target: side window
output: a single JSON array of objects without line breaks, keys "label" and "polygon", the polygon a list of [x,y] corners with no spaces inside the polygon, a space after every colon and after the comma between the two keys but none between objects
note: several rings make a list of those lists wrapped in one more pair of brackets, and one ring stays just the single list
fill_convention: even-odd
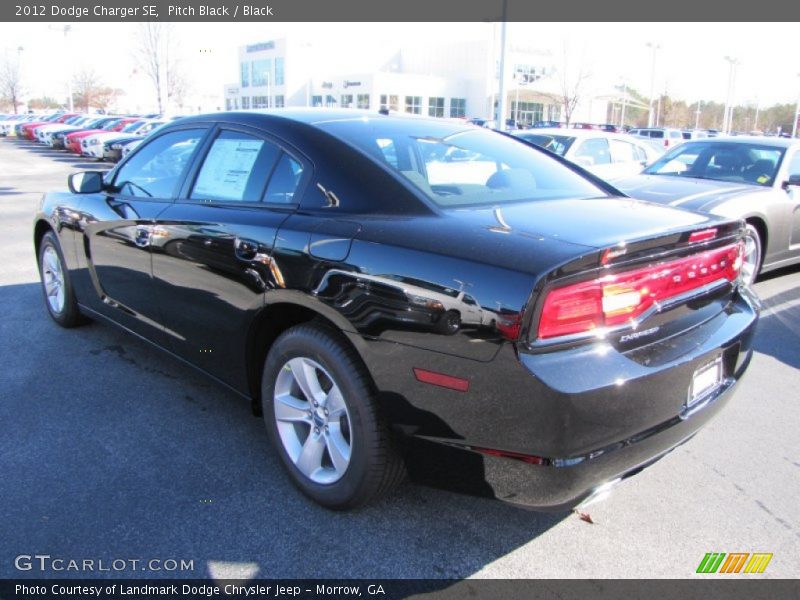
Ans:
[{"label": "side window", "polygon": [[244,133],[232,131],[222,131],[213,142],[203,162],[191,193],[190,198],[204,201],[259,202],[266,186],[267,180],[277,161],[281,151],[277,146],[263,139]]},{"label": "side window", "polygon": [[794,155],[789,163],[788,172],[789,175],[800,175],[800,149],[794,153]]},{"label": "side window", "polygon": [[632,143],[615,139],[610,140],[611,153],[614,163],[628,163],[637,161],[636,147]]},{"label": "side window", "polygon": [[276,165],[274,170],[270,178],[264,197],[265,202],[273,204],[292,204],[297,202],[294,197],[302,175],[303,169],[302,165],[297,161],[287,154],[283,153]]},{"label": "side window", "polygon": [[396,169],[400,169],[398,160],[397,151],[394,141],[390,138],[380,138],[376,140],[382,156],[387,163]]},{"label": "side window", "polygon": [[140,197],[169,198],[174,196],[182,175],[206,130],[202,128],[169,132],[158,137],[135,152],[116,174],[113,185],[121,194]]},{"label": "side window", "polygon": [[577,150],[575,154],[575,162],[583,166],[592,166],[611,163],[611,158],[607,140],[603,138],[586,139]]}]

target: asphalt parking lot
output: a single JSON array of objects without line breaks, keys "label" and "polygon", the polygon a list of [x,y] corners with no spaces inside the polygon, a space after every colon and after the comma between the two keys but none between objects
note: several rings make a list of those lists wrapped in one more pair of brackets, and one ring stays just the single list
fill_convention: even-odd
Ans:
[{"label": "asphalt parking lot", "polygon": [[354,513],[331,513],[311,503],[292,488],[269,445],[261,421],[252,417],[247,403],[173,359],[110,326],[94,323],[76,330],[62,330],[49,319],[43,306],[31,238],[31,221],[43,191],[66,187],[66,174],[97,165],[14,138],[0,140],[0,425],[0,578],[92,576],[85,572],[17,570],[14,559],[21,555],[47,555],[60,559],[193,561],[192,571],[145,571],[127,567],[118,574],[130,577],[401,578],[559,578],[582,577],[691,578],[706,552],[766,552],[775,554],[764,574],[750,577],[797,578],[800,574],[800,282],[800,268],[769,275],[755,286],[765,305],[751,368],[729,408],[691,441],[618,488],[610,499],[589,509],[594,525],[571,513],[539,514],[488,501],[408,484],[382,503]]}]

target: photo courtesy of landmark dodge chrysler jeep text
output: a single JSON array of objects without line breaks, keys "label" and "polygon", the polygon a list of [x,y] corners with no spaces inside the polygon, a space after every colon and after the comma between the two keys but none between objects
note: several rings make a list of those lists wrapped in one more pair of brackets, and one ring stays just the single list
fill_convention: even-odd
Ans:
[{"label": "photo courtesy of landmark dodge chrysler jeep text", "polygon": [[307,496],[332,509],[356,508],[387,493],[407,474],[415,480],[543,509],[573,506],[614,482],[637,472],[692,436],[722,408],[749,364],[757,301],[741,280],[744,223],[631,199],[569,162],[512,137],[463,123],[351,111],[285,109],[271,112],[224,113],[178,119],[152,134],[111,171],[72,174],[68,191],[46,194],[33,227],[46,307],[56,323],[69,328],[89,318],[110,321],[204,371],[248,399],[263,414],[269,436],[290,478]]}]

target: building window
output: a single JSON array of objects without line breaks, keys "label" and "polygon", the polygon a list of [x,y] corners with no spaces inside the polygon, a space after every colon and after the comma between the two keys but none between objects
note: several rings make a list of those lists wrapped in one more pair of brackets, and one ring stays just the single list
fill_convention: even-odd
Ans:
[{"label": "building window", "polygon": [[351,94],[345,94],[341,95],[341,108],[349,108],[352,106],[353,102],[353,95]]},{"label": "building window", "polygon": [[271,83],[271,75],[272,63],[271,59],[260,59],[252,62],[252,84],[254,87],[259,86],[265,86]]},{"label": "building window", "polygon": [[275,57],[275,85],[284,85],[284,58],[280,57]]},{"label": "building window", "polygon": [[560,121],[561,117],[561,106],[555,104],[549,106],[549,120],[554,121]]},{"label": "building window", "polygon": [[357,108],[362,109],[370,109],[370,94],[357,94]]},{"label": "building window", "polygon": [[233,104],[231,99],[229,98],[228,97],[225,101],[226,105],[226,110],[229,111],[233,109]]},{"label": "building window", "polygon": [[241,87],[249,87],[250,81],[250,62],[242,62],[240,66],[241,66],[241,72],[240,81]]},{"label": "building window", "polygon": [[421,104],[422,104],[420,96],[405,96],[405,112],[413,114],[421,114]]},{"label": "building window", "polygon": [[252,109],[267,108],[268,106],[268,96],[254,96],[252,99]]},{"label": "building window", "polygon": [[242,97],[241,101],[241,105],[243,109],[249,109],[250,107],[250,98],[245,96],[246,97]]},{"label": "building window", "polygon": [[313,107],[319,107],[323,106],[322,95],[313,95],[312,98],[311,103]]},{"label": "building window", "polygon": [[274,97],[275,107],[280,108],[284,107],[285,105],[284,99],[284,95],[281,94]]},{"label": "building window", "polygon": [[540,103],[522,102],[517,103],[512,101],[511,106],[511,111],[512,119],[518,124],[524,124],[531,125],[537,122],[544,120],[544,105]]},{"label": "building window", "polygon": [[333,95],[328,94],[327,96],[326,94],[326,101],[325,106],[329,108],[331,107],[335,107],[336,105],[336,100]]},{"label": "building window", "polygon": [[445,99],[442,97],[429,97],[428,108],[428,116],[433,117],[444,117],[444,107]]},{"label": "building window", "polygon": [[395,111],[399,110],[399,95],[388,95],[384,94],[380,96],[380,102],[381,106],[384,106],[390,110]]},{"label": "building window", "polygon": [[466,118],[466,99],[462,98],[450,98],[450,118]]}]

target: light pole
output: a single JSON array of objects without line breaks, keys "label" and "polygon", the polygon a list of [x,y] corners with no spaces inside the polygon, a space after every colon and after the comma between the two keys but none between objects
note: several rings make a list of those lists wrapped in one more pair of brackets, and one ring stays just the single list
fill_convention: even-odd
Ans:
[{"label": "light pole", "polygon": [[72,85],[72,80],[73,76],[72,67],[71,53],[69,50],[69,45],[67,39],[68,34],[72,29],[71,25],[67,24],[62,27],[55,27],[51,25],[47,26],[52,30],[62,31],[64,36],[64,44],[66,51],[67,75],[67,82],[68,108],[70,112],[74,112]]},{"label": "light pole", "polygon": [[732,124],[733,106],[733,100],[735,81],[735,75],[736,67],[741,63],[736,57],[725,56],[724,58],[729,64],[729,72],[727,98],[723,121],[723,133],[730,133],[730,129]]},{"label": "light pole", "polygon": [[498,118],[497,129],[501,131],[506,131],[505,116],[506,103],[505,72],[506,44],[506,35],[507,25],[506,20],[507,0],[503,0],[500,47],[499,81]]},{"label": "light pole", "polygon": [[620,128],[624,128],[625,115],[627,103],[627,80],[623,80],[623,89],[622,102],[620,122]]},{"label": "light pole", "polygon": [[648,127],[653,127],[653,98],[655,91],[655,79],[656,57],[657,52],[661,47],[660,45],[652,42],[647,42],[646,46],[652,49],[651,81],[650,85],[649,104],[648,123]]},{"label": "light pole", "polygon": [[695,130],[699,130],[699,124],[701,112],[701,102],[703,101],[698,100],[697,105],[696,113],[696,117]]},{"label": "light pole", "polygon": [[[796,104],[796,108],[793,125],[792,134],[792,138],[796,138],[798,124],[798,120],[800,117],[800,92],[799,90]],[[800,73],[798,73],[798,77],[800,77]]]}]

